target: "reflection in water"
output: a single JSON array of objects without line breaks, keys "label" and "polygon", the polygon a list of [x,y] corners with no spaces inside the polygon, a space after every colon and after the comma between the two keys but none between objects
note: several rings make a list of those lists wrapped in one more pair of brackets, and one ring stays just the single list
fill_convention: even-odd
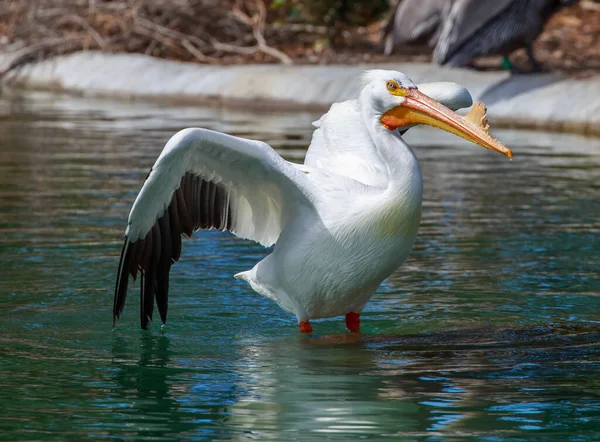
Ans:
[{"label": "reflection in water", "polygon": [[203,232],[185,243],[182,260],[172,269],[170,323],[162,330],[138,331],[135,290],[117,327],[111,331],[112,286],[127,212],[147,172],[170,134],[185,126],[203,126],[269,142],[290,160],[301,160],[317,114],[250,114],[221,110],[69,98],[44,95],[0,98],[0,322],[4,325],[0,340],[0,433],[11,440],[81,440],[85,438],[129,440],[314,440],[318,437],[341,440],[397,438],[434,440],[475,439],[600,440],[599,317],[600,140],[567,135],[506,131],[497,135],[516,152],[512,163],[436,131],[415,129],[406,135],[421,161],[425,182],[425,204],[419,238],[407,263],[385,283],[364,313],[364,336],[343,335],[343,319],[316,321],[318,336],[298,337],[293,318],[230,276],[250,267],[267,253],[262,247],[216,232]]},{"label": "reflection in water", "polygon": [[541,430],[551,430],[561,418],[562,406],[545,402],[561,394],[579,409],[574,412],[596,420],[600,382],[590,388],[588,397],[568,398],[581,387],[576,375],[589,373],[589,360],[598,360],[598,332],[594,329],[555,327],[517,330],[482,328],[416,335],[332,336],[271,341],[254,345],[242,342],[240,352],[243,357],[242,398],[228,410],[232,413],[230,424],[256,433],[259,438],[276,438],[280,434],[305,434],[310,440],[310,433],[339,433],[348,435],[411,435],[453,434],[484,436],[493,419],[496,434],[512,435],[516,429],[526,424]]},{"label": "reflection in water", "polygon": [[[175,419],[173,423],[179,426],[182,422],[178,421],[177,405],[169,390],[168,379],[170,372],[168,368],[171,354],[168,349],[169,339],[161,335],[141,334],[139,345],[141,353],[138,363],[133,363],[127,359],[131,353],[130,343],[120,337],[116,337],[113,341],[113,353],[115,373],[114,379],[124,400],[132,401],[135,405],[135,412],[130,415],[122,416],[125,422],[131,424],[132,430],[127,436],[139,438],[143,436],[148,437],[160,437],[165,430],[165,424],[172,419]],[[142,428],[135,424],[142,416],[144,424]]]}]

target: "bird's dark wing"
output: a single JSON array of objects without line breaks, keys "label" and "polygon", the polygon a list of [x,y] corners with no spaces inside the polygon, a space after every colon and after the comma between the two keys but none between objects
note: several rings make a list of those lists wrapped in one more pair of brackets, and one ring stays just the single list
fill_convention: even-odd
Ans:
[{"label": "bird's dark wing", "polygon": [[267,246],[276,242],[282,229],[290,219],[317,201],[312,183],[299,169],[283,159],[267,144],[202,129],[185,129],[172,137],[157,160],[134,203],[130,214],[118,270],[114,297],[113,318],[117,319],[123,311],[130,275],[135,279],[139,271],[141,275],[140,310],[141,326],[145,329],[152,318],[155,299],[162,321],[166,321],[170,266],[181,257],[182,235],[191,236],[195,229],[213,229],[228,230],[240,237],[250,239]]},{"label": "bird's dark wing", "polygon": [[523,0],[456,0],[447,5],[443,13],[444,18],[436,47],[434,53],[434,58],[436,62],[443,64],[469,39],[478,31],[489,24],[492,20],[517,1],[525,1]]}]

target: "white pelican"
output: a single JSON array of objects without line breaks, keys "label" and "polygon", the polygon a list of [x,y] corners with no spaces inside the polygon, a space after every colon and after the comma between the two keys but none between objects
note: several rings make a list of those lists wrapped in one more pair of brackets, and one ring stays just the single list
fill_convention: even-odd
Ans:
[{"label": "white pelican", "polygon": [[115,320],[122,314],[125,302],[129,277],[141,273],[141,326],[145,329],[152,318],[155,299],[163,324],[167,315],[169,273],[171,265],[179,259],[182,245],[181,235],[191,236],[194,230],[215,228],[228,231],[266,246],[275,245],[273,251],[251,269],[234,275],[250,284],[253,289],[296,316],[301,333],[311,333],[310,319],[345,315],[347,328],[352,332],[359,332],[359,314],[380,283],[402,264],[412,248],[420,221],[423,183],[417,158],[398,132],[415,124],[428,124],[455,134],[472,142],[512,157],[512,152],[488,134],[483,105],[476,106],[463,118],[439,102],[444,102],[456,108],[470,104],[470,97],[464,88],[448,83],[435,83],[423,87],[435,100],[418,89],[406,75],[396,71],[374,70],[366,73],[358,99],[336,104],[319,120],[304,165],[295,165],[284,160],[266,143],[232,136],[200,128],[183,129],[170,139],[152,168],[130,212],[117,276],[113,313]]}]

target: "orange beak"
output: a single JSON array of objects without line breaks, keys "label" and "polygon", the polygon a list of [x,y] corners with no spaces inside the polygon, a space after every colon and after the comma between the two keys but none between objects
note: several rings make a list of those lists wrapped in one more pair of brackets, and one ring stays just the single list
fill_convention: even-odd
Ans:
[{"label": "orange beak", "polygon": [[482,104],[476,104],[466,118],[459,115],[421,92],[417,88],[403,90],[402,95],[406,100],[400,105],[385,112],[381,118],[381,125],[391,130],[415,124],[424,124],[439,128],[479,145],[506,155],[508,158],[512,158],[512,151],[490,135],[487,131],[488,127],[485,118],[485,109]]}]

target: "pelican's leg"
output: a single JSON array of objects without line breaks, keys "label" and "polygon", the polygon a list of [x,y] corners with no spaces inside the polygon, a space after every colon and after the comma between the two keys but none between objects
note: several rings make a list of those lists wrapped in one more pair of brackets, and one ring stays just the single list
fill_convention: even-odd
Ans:
[{"label": "pelican's leg", "polygon": [[298,323],[300,332],[305,334],[309,334],[313,332],[312,326],[310,324],[308,320],[306,320]]},{"label": "pelican's leg", "polygon": [[290,297],[291,302],[292,301],[297,319],[300,332],[305,334],[309,334],[313,332],[312,326],[311,326],[309,321],[309,317],[304,308],[295,298]]},{"label": "pelican's leg", "polygon": [[356,333],[360,333],[360,313],[352,312],[350,312],[346,314],[345,319],[347,329],[351,332]]}]

